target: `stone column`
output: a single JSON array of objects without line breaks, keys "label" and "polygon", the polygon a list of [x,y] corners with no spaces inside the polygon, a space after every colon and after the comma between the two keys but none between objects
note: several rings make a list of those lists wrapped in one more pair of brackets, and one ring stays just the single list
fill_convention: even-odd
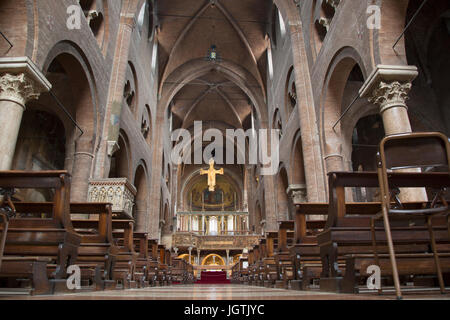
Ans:
[{"label": "stone column", "polygon": [[94,159],[93,148],[93,140],[90,138],[85,139],[82,137],[75,142],[75,150],[72,173],[71,192],[71,201],[76,202],[86,202],[88,190],[89,180],[91,176],[91,172],[92,164]]},{"label": "stone column", "polygon": [[26,103],[34,99],[38,99],[42,92],[48,92],[52,87],[50,83],[40,71],[36,65],[27,57],[7,57],[5,58],[0,58],[0,151],[0,170],[9,170],[11,169],[20,126]]},{"label": "stone column", "polygon": [[228,266],[230,263],[229,251],[227,248],[226,253],[226,265]]},{"label": "stone column", "polygon": [[[360,97],[367,97],[370,102],[380,107],[380,114],[382,117],[386,135],[406,133],[412,132],[411,126],[408,115],[408,109],[406,102],[408,98],[408,94],[412,86],[412,82],[418,75],[417,67],[413,66],[400,66],[378,65],[366,81],[360,91]],[[427,196],[425,190],[421,188],[419,189],[408,188],[401,191],[400,198],[403,201],[418,201],[427,200]]]}]

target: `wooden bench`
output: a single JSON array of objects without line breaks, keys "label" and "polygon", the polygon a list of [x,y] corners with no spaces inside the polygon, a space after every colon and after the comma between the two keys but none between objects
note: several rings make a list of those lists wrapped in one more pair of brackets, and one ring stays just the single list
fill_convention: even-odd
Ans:
[{"label": "wooden bench", "polygon": [[[75,231],[81,238],[81,242],[78,250],[77,259],[75,263],[81,270],[82,285],[84,288],[91,287],[96,290],[103,290],[106,288],[112,288],[113,282],[111,278],[111,272],[115,259],[115,250],[112,237],[111,230],[112,209],[111,204],[105,203],[70,203],[70,212],[72,216],[84,215],[88,215],[89,219],[72,219],[72,225]],[[18,202],[14,205],[18,212],[42,214],[51,216],[53,208],[53,203],[30,203]],[[66,283],[58,283],[53,290],[56,292],[64,292],[68,291]],[[49,267],[49,271],[54,273],[56,268]]]},{"label": "wooden bench", "polygon": [[148,277],[150,286],[154,286],[158,285],[159,264],[158,259],[159,261],[158,240],[156,239],[149,239],[148,242],[148,248],[149,258],[150,256],[149,264]]},{"label": "wooden bench", "polygon": [[266,232],[266,254],[263,260],[264,275],[265,281],[265,286],[271,288],[275,286],[275,282],[278,278],[278,274],[276,261],[274,257],[275,249],[275,241],[278,236],[278,232]]},{"label": "wooden bench", "polygon": [[234,284],[240,284],[239,275],[239,262],[236,262],[231,268],[231,283]]},{"label": "wooden bench", "polygon": [[262,263],[262,257],[261,253],[262,253],[261,247],[261,243],[258,244],[253,247],[253,259],[254,263],[253,264],[253,271],[254,285],[258,286],[262,286],[263,284]]},{"label": "wooden bench", "polygon": [[188,277],[187,284],[193,284],[194,282],[194,268],[192,264],[188,263],[187,266],[187,275]]},{"label": "wooden bench", "polygon": [[[381,209],[381,203],[345,203],[345,187],[378,187],[378,176],[376,172],[334,172],[329,174],[330,202],[328,217],[325,231],[317,236],[318,242],[320,247],[323,270],[320,282],[321,290],[354,293],[359,292],[360,285],[364,285],[367,277],[366,269],[360,269],[374,263],[374,245],[371,229],[371,217],[378,214]],[[429,252],[430,239],[427,227],[422,220],[411,219],[410,221],[391,221],[392,237],[396,250],[400,275],[407,276],[432,275],[435,268],[434,259],[430,256],[423,255],[420,260],[417,255]],[[439,188],[450,183],[448,175],[436,173],[404,173],[396,172],[390,174],[391,187],[422,187]],[[450,251],[446,221],[435,218],[433,227],[440,254],[443,272],[449,272],[450,264],[446,256]],[[392,272],[389,262],[386,234],[383,224],[380,222],[375,225],[375,235],[377,243],[377,249],[380,254],[379,264],[382,268],[381,272],[383,277],[389,276]],[[408,209],[421,209],[425,204],[420,202],[403,204]],[[384,279],[386,285],[391,285],[390,277]],[[339,262],[345,263],[345,271],[341,270]],[[422,280],[418,278],[417,283]]]},{"label": "wooden bench", "polygon": [[160,286],[167,286],[169,281],[169,269],[167,264],[166,263],[166,249],[164,245],[159,244],[157,247],[158,249],[158,269],[157,282],[158,280]]},{"label": "wooden bench", "polygon": [[277,240],[278,243],[276,251],[274,255],[275,261],[277,268],[277,272],[278,278],[275,283],[276,288],[283,288],[288,289],[290,281],[295,279],[295,274],[294,265],[288,248],[293,244],[294,240],[294,231],[295,225],[294,221],[279,221],[279,228]]},{"label": "wooden bench", "polygon": [[[10,286],[17,286],[18,279],[29,279],[32,286],[31,294],[50,294],[55,283],[65,283],[67,278],[67,266],[76,263],[81,238],[73,228],[70,217],[70,175],[65,171],[45,171],[37,172],[15,171],[2,171],[0,175],[0,188],[5,190],[22,189],[41,189],[50,190],[49,193],[53,193],[53,200],[50,204],[52,208],[51,214],[44,216],[40,215],[44,212],[35,207],[30,210],[26,208],[16,208],[16,215],[10,220],[5,244],[4,255],[0,272],[0,278],[7,278]],[[47,268],[54,271],[47,275]]]},{"label": "wooden bench", "polygon": [[119,249],[116,258],[116,262],[113,271],[113,280],[124,289],[136,288],[137,284],[135,279],[136,265],[139,254],[134,251],[133,233],[134,221],[132,220],[119,220],[113,219],[112,222],[113,236],[115,244]]},{"label": "wooden bench", "polygon": [[315,221],[311,220],[307,221],[307,216],[312,215],[327,216],[329,207],[328,203],[294,203],[295,213],[294,243],[289,249],[294,266],[295,279],[291,280],[291,288],[297,290],[308,290],[315,280],[319,279],[322,272],[322,266],[319,247],[316,236],[318,231],[322,231],[325,227],[326,221]]},{"label": "wooden bench", "polygon": [[81,235],[81,244],[79,248],[76,264],[80,267],[81,271],[82,281],[88,281],[88,285],[94,285],[96,290],[115,289],[115,283],[112,274],[116,261],[119,248],[114,245],[112,230],[112,205],[108,203],[71,203],[70,208],[71,214],[75,217],[81,214],[90,216],[86,219],[72,218],[72,223],[77,233]]},{"label": "wooden bench", "polygon": [[184,259],[176,258],[172,258],[172,270],[171,274],[172,282],[175,283],[184,284],[188,283],[189,278],[188,273],[188,264]]},{"label": "wooden bench", "polygon": [[173,258],[170,249],[166,248],[165,250],[165,254],[164,259],[165,257],[165,263],[167,266],[167,274],[166,272],[167,280],[167,284],[170,285],[172,284],[172,260]]},{"label": "wooden bench", "polygon": [[148,233],[142,232],[134,232],[133,237],[134,235],[134,246],[135,250],[138,254],[136,263],[135,278],[137,282],[137,286],[140,288],[144,288],[150,286],[151,279],[149,278],[149,274],[151,258],[149,254],[148,245]]}]

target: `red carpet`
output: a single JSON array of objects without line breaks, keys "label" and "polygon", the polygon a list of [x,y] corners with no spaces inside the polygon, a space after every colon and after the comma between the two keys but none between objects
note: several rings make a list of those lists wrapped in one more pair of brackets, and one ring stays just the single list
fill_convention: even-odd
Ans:
[{"label": "red carpet", "polygon": [[209,272],[203,271],[201,274],[201,279],[196,281],[196,284],[230,284],[231,282],[227,278],[226,272],[220,271],[222,272]]}]

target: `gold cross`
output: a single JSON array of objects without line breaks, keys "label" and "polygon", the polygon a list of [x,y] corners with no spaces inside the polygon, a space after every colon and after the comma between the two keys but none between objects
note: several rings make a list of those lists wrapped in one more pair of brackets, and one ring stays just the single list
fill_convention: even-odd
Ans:
[{"label": "gold cross", "polygon": [[214,159],[211,159],[209,162],[210,168],[207,170],[200,169],[200,174],[203,175],[207,174],[208,176],[208,181],[209,191],[215,191],[216,181],[216,176],[217,174],[222,175],[224,175],[224,170],[222,167],[220,170],[216,170],[214,167]]}]

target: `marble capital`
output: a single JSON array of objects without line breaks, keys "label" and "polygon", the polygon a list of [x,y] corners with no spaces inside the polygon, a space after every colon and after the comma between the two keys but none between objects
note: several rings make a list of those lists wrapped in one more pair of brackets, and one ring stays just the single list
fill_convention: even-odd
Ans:
[{"label": "marble capital", "polygon": [[0,59],[0,101],[9,101],[14,102],[24,107],[27,102],[34,99],[38,99],[42,92],[47,92],[53,87],[50,83],[40,71],[36,65],[27,57],[4,57]]},{"label": "marble capital", "polygon": [[400,107],[407,108],[406,101],[412,86],[412,82],[418,75],[418,71],[417,67],[413,66],[378,65],[368,78],[359,92],[361,97],[366,97],[370,103],[379,105],[381,114],[387,110],[394,107]]},{"label": "marble capital", "polygon": [[403,107],[407,109],[406,100],[407,102],[409,91],[411,90],[412,84],[410,83],[402,83],[395,81],[390,83],[380,82],[379,86],[373,91],[372,96],[368,100],[372,103],[380,106],[380,112],[381,114],[385,111],[390,108],[397,107]]}]

